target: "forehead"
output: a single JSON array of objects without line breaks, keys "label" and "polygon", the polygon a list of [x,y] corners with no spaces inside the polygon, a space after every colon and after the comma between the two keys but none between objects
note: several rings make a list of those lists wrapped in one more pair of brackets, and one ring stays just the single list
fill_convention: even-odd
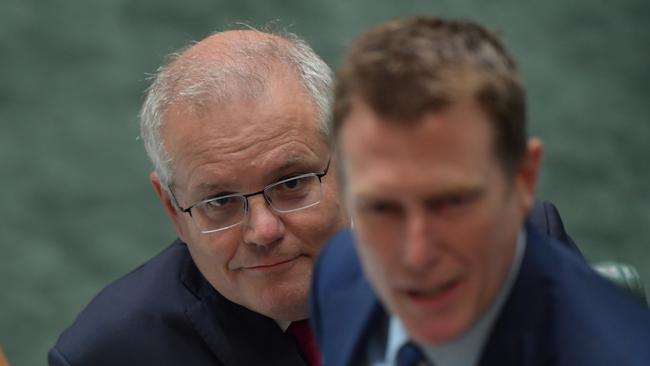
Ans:
[{"label": "forehead", "polygon": [[390,120],[378,115],[364,104],[359,102],[353,103],[351,111],[344,122],[339,136],[343,157],[347,163],[348,185],[364,183],[395,185],[413,184],[433,188],[432,184],[436,182],[452,182],[478,180],[480,175],[488,169],[493,169],[496,161],[492,149],[491,127],[487,116],[477,103],[468,100],[459,102],[440,112],[426,114],[415,121],[404,121]]},{"label": "forehead", "polygon": [[192,187],[214,181],[232,185],[236,182],[244,185],[255,176],[284,166],[302,162],[318,161],[328,155],[327,144],[319,129],[318,111],[312,100],[305,92],[300,80],[291,73],[281,72],[271,76],[262,94],[253,98],[233,98],[226,103],[209,104],[198,110],[187,105],[175,105],[168,111],[162,135],[165,146],[172,160],[175,184],[184,184]]}]

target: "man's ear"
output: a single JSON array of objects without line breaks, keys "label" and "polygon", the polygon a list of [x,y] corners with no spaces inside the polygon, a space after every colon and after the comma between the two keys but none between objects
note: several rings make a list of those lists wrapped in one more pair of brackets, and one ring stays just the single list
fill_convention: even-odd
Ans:
[{"label": "man's ear", "polygon": [[532,138],[527,141],[526,151],[519,169],[518,176],[518,181],[521,186],[522,198],[523,196],[522,207],[527,213],[530,210],[534,203],[536,190],[539,174],[543,153],[543,145],[540,139],[536,138]]},{"label": "man's ear", "polygon": [[151,172],[149,176],[152,185],[167,215],[171,220],[177,234],[181,239],[185,241],[184,236],[183,223],[181,215],[182,213],[177,209],[175,204],[171,197],[169,192],[167,191],[167,187],[163,187],[158,177],[156,172]]}]

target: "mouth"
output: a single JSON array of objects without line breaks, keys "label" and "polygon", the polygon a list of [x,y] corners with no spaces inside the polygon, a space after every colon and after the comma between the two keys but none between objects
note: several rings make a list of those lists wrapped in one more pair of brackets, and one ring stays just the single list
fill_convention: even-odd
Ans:
[{"label": "mouth", "polygon": [[244,271],[255,274],[267,274],[283,272],[290,269],[298,260],[301,256],[298,256],[287,259],[277,259],[267,260],[260,263],[256,263],[252,265],[241,267]]},{"label": "mouth", "polygon": [[409,300],[417,306],[432,309],[441,307],[448,303],[450,300],[458,290],[462,281],[458,278],[455,278],[440,285],[427,288],[408,289],[403,292]]},{"label": "mouth", "polygon": [[276,266],[282,265],[293,261],[297,259],[297,257],[289,259],[274,261],[266,262],[268,263],[259,264],[251,266],[244,267],[244,269],[257,269],[270,268]]}]

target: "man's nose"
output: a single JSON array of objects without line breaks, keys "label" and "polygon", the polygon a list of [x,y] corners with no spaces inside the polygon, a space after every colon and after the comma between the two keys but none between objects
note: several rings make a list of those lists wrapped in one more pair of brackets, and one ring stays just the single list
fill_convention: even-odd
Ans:
[{"label": "man's nose", "polygon": [[439,257],[440,253],[440,248],[431,229],[431,224],[425,212],[417,212],[419,213],[410,214],[407,220],[406,230],[402,247],[402,259],[404,266],[414,271],[420,271],[429,269]]},{"label": "man's nose", "polygon": [[278,215],[267,203],[265,199],[262,195],[248,197],[248,215],[244,222],[243,239],[245,243],[252,244],[258,246],[267,246],[276,242],[283,237],[285,230],[284,224]]}]

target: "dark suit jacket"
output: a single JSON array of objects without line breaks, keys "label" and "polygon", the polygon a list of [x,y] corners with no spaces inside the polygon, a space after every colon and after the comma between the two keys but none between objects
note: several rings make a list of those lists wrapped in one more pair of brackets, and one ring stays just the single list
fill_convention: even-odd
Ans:
[{"label": "dark suit jacket", "polygon": [[287,337],[273,320],[226,300],[202,276],[192,260],[184,243],[176,241],[171,246],[139,268],[105,288],[82,312],[71,327],[64,332],[49,353],[48,358],[50,365],[221,365],[225,366],[258,365],[306,365],[294,343]]},{"label": "dark suit jacket", "polygon": [[[650,311],[630,295],[602,278],[590,269],[583,259],[564,243],[557,242],[538,232],[539,222],[533,223],[527,222],[527,244],[519,275],[495,323],[480,359],[480,366],[532,366],[537,365],[592,366],[606,365],[635,366],[650,365]],[[362,365],[370,337],[387,324],[387,315],[370,287],[361,270],[350,232],[343,232],[332,239],[321,255],[315,271],[311,299],[313,325],[327,366]]]}]

